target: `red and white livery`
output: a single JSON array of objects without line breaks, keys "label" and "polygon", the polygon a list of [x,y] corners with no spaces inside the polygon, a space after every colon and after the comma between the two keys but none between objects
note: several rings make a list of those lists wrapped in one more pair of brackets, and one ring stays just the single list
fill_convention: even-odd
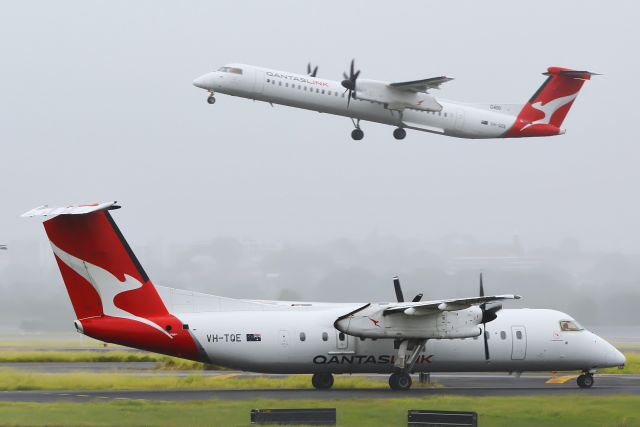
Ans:
[{"label": "red and white livery", "polygon": [[411,129],[462,138],[480,139],[555,136],[565,132],[561,126],[583,84],[596,73],[551,66],[544,74],[548,77],[525,105],[495,103],[475,104],[452,101],[433,96],[431,92],[453,79],[446,76],[441,76],[406,82],[388,82],[360,78],[352,60],[349,74],[345,73],[342,82],[316,77],[317,67],[313,71],[309,65],[307,75],[285,72],[244,64],[229,64],[195,79],[193,85],[208,91],[208,102],[213,105],[215,92],[266,102],[348,117],[352,120],[355,128],[351,135],[354,140],[360,140],[365,136],[359,122],[367,121],[396,126],[393,134],[396,139],[405,139],[407,129]]},{"label": "red and white livery", "polygon": [[233,299],[154,285],[113,220],[110,211],[120,207],[114,202],[57,208],[39,207],[22,215],[51,217],[43,223],[76,316],[75,327],[77,331],[98,340],[174,356],[243,370],[280,373],[311,373],[315,388],[329,388],[333,383],[333,373],[388,373],[391,389],[405,390],[411,387],[411,372],[530,371],[579,370],[578,385],[585,388],[593,385],[593,373],[597,368],[624,365],[625,357],[606,341],[581,327],[571,316],[554,310],[530,309],[502,309],[501,301],[520,298],[514,294],[485,296],[481,281],[479,296],[422,302],[422,294],[405,303],[398,278],[394,280],[397,303],[327,303]]}]

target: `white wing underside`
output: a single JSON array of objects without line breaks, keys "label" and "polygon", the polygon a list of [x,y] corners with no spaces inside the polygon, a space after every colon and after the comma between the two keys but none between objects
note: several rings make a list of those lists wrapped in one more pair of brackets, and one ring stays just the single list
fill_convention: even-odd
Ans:
[{"label": "white wing underside", "polygon": [[413,92],[422,92],[427,93],[431,89],[440,89],[440,85],[441,85],[454,79],[449,77],[444,76],[435,77],[413,81],[390,83],[389,85],[390,87],[402,90]]},{"label": "white wing underside", "polygon": [[454,311],[461,310],[487,303],[511,299],[520,299],[520,295],[506,294],[504,295],[499,295],[480,297],[473,297],[457,299],[446,299],[434,301],[399,303],[392,304],[384,310],[384,314],[400,313],[401,312],[411,315],[427,315],[437,313],[444,311]]}]

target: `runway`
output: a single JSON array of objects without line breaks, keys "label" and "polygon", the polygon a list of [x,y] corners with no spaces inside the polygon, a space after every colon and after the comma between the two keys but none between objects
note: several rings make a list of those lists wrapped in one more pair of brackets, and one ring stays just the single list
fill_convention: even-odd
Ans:
[{"label": "runway", "polygon": [[281,399],[310,400],[369,399],[434,396],[443,395],[490,396],[569,395],[606,395],[627,394],[640,395],[640,375],[597,375],[595,385],[590,389],[579,389],[573,378],[558,384],[549,384],[550,375],[525,375],[518,377],[490,374],[432,374],[432,380],[441,386],[437,388],[414,388],[407,392],[394,392],[386,387],[384,376],[374,377],[380,380],[380,388],[372,389],[335,389],[324,391],[309,389],[205,390],[101,390],[23,391],[8,391],[0,392],[0,401],[11,402],[81,402],[89,400],[125,400],[129,399],[177,401],[218,399],[224,400]]}]

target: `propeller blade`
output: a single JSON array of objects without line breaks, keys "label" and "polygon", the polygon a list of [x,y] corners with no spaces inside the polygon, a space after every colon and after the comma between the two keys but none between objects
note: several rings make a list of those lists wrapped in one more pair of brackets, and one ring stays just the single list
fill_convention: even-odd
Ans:
[{"label": "propeller blade", "polygon": [[349,76],[345,73],[347,72],[343,72],[344,81],[345,80],[349,80]]},{"label": "propeller blade", "polygon": [[349,88],[348,93],[349,91],[348,96],[347,105],[347,109],[349,109],[350,104],[350,100],[352,96],[352,92]]},{"label": "propeller blade", "polygon": [[501,310],[503,308],[501,304],[496,304],[487,309],[485,307],[482,311],[482,323],[485,324],[490,322],[496,319],[497,317],[497,312]]},{"label": "propeller blade", "polygon": [[404,298],[398,276],[394,276],[393,280],[396,297],[398,302],[404,302]]},{"label": "propeller blade", "polygon": [[483,324],[484,328],[483,333],[484,342],[485,360],[487,360],[487,362],[490,358],[488,342],[488,333],[486,330],[486,325]]},{"label": "propeller blade", "polygon": [[312,73],[311,74],[312,77],[316,77],[318,69],[318,66],[315,66]]},{"label": "propeller blade", "polygon": [[480,295],[478,296],[482,297],[486,294],[484,294],[483,281],[483,275],[481,271],[479,278],[480,282]]},{"label": "propeller blade", "polygon": [[354,73],[354,63],[355,59],[352,59],[350,65],[350,77],[353,77]]},{"label": "propeller blade", "polygon": [[310,75],[311,75],[311,65],[310,61],[307,65],[307,74]]},{"label": "propeller blade", "polygon": [[418,294],[413,298],[412,302],[418,302],[422,299],[423,295],[424,294],[420,293]]}]

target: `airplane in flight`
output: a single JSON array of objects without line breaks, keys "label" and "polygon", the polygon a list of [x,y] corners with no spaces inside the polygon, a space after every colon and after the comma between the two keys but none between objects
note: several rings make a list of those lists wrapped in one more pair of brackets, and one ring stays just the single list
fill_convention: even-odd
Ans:
[{"label": "airplane in flight", "polygon": [[393,279],[397,302],[337,303],[235,299],[154,285],[114,221],[110,211],[119,208],[116,202],[53,208],[42,206],[25,213],[22,217],[45,216],[44,226],[76,316],[75,327],[77,331],[97,340],[246,371],[288,374],[312,374],[312,384],[319,390],[333,386],[334,374],[357,373],[389,373],[389,386],[395,390],[408,390],[411,386],[411,372],[469,372],[582,371],[576,380],[580,388],[590,388],[594,383],[595,369],[625,365],[625,356],[602,338],[585,329],[568,314],[549,309],[502,309],[501,301],[519,299],[518,295],[485,295],[481,277],[479,296],[422,301],[422,293],[406,302],[398,278]]},{"label": "airplane in flight", "polygon": [[351,136],[354,140],[360,140],[365,136],[359,122],[367,121],[396,126],[392,136],[399,140],[406,138],[406,128],[454,137],[475,139],[536,137],[553,136],[566,133],[561,125],[585,81],[597,73],[550,66],[544,74],[547,78],[526,104],[513,104],[491,103],[477,104],[458,102],[437,98],[430,93],[453,79],[444,75],[412,81],[388,82],[360,78],[360,70],[356,70],[352,59],[349,74],[344,73],[342,82],[317,77],[317,66],[313,69],[308,65],[306,75],[287,72],[243,64],[230,64],[196,78],[193,82],[194,86],[208,91],[208,104],[216,103],[215,92],[219,93],[325,113],[349,117],[354,126]]}]

